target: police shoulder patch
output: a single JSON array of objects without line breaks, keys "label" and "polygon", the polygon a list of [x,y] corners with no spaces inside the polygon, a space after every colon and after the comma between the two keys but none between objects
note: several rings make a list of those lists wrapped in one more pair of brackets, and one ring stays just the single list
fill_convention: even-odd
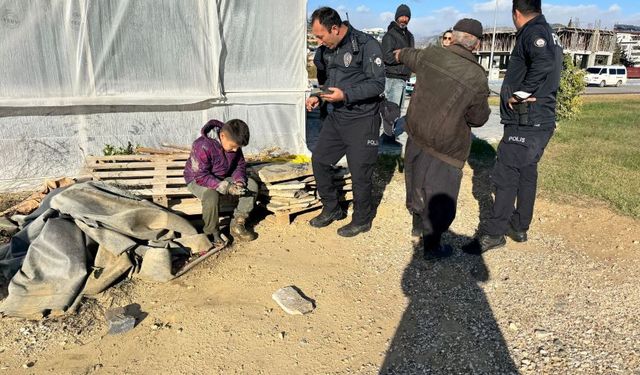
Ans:
[{"label": "police shoulder patch", "polygon": [[537,47],[541,47],[540,48],[545,46],[546,44],[546,40],[542,38],[538,38],[534,41],[534,45]]}]

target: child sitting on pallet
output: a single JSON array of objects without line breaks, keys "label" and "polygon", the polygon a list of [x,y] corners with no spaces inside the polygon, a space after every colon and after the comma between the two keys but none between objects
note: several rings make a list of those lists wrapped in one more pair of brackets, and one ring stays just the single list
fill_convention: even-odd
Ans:
[{"label": "child sitting on pallet", "polygon": [[239,200],[230,227],[230,233],[236,240],[251,241],[258,236],[245,227],[247,218],[254,207],[258,190],[258,183],[246,176],[246,164],[241,147],[248,145],[250,135],[248,125],[243,121],[236,118],[225,123],[215,120],[208,121],[201,130],[201,136],[193,142],[190,156],[185,165],[184,176],[188,189],[201,201],[203,212],[204,227],[203,232],[211,236],[214,242],[222,242],[219,227],[219,205],[220,195],[231,195],[238,196]]}]

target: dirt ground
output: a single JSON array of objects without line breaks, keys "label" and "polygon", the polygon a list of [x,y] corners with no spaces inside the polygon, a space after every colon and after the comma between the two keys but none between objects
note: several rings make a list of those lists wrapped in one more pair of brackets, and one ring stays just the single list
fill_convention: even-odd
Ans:
[{"label": "dirt ground", "polygon": [[[345,221],[315,230],[306,224],[312,213],[297,218],[293,224],[283,227],[266,218],[254,227],[260,236],[255,242],[235,245],[215,259],[210,259],[183,277],[166,284],[150,284],[133,280],[118,285],[97,301],[86,301],[78,315],[33,322],[4,318],[0,322],[0,373],[109,374],[302,374],[539,373],[640,373],[640,327],[637,309],[640,304],[640,221],[617,215],[604,206],[589,202],[559,204],[540,198],[528,243],[518,244],[509,241],[507,247],[478,256],[463,254],[459,248],[472,237],[488,195],[485,169],[465,167],[456,220],[446,238],[457,249],[454,257],[436,262],[425,262],[410,241],[410,217],[404,206],[404,174],[377,173],[380,204],[372,231],[349,240],[334,233]],[[304,316],[287,315],[270,297],[275,290],[293,284],[316,302],[316,310]],[[102,314],[104,307],[140,304],[139,324],[126,334],[110,336]]]}]

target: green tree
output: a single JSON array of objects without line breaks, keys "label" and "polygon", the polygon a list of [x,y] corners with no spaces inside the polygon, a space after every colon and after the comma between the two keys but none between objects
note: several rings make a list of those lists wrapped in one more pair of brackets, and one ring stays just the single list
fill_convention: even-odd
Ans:
[{"label": "green tree", "polygon": [[556,108],[558,119],[567,119],[575,117],[581,111],[582,101],[581,96],[585,90],[586,84],[584,80],[585,72],[574,65],[573,61],[570,55],[564,55],[563,68],[561,74],[560,85],[557,97],[557,108]]},{"label": "green tree", "polygon": [[632,65],[627,54],[627,51],[623,49],[620,43],[616,43],[616,47],[613,54],[612,59],[612,64],[615,65],[619,65],[630,66]]}]

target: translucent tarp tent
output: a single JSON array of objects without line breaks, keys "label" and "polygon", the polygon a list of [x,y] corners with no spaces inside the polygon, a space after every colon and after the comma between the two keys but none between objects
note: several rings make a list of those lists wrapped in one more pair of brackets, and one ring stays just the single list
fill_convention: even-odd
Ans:
[{"label": "translucent tarp tent", "polygon": [[100,0],[0,0],[0,191],[37,185],[45,178],[78,175],[86,155],[100,155],[105,144],[125,145],[129,142],[155,148],[164,143],[188,145],[197,137],[201,126],[210,118],[225,120],[239,118],[247,121],[252,131],[251,143],[245,150],[250,153],[274,146],[293,153],[306,153],[304,99],[307,86],[306,61],[306,1],[294,0]]}]

